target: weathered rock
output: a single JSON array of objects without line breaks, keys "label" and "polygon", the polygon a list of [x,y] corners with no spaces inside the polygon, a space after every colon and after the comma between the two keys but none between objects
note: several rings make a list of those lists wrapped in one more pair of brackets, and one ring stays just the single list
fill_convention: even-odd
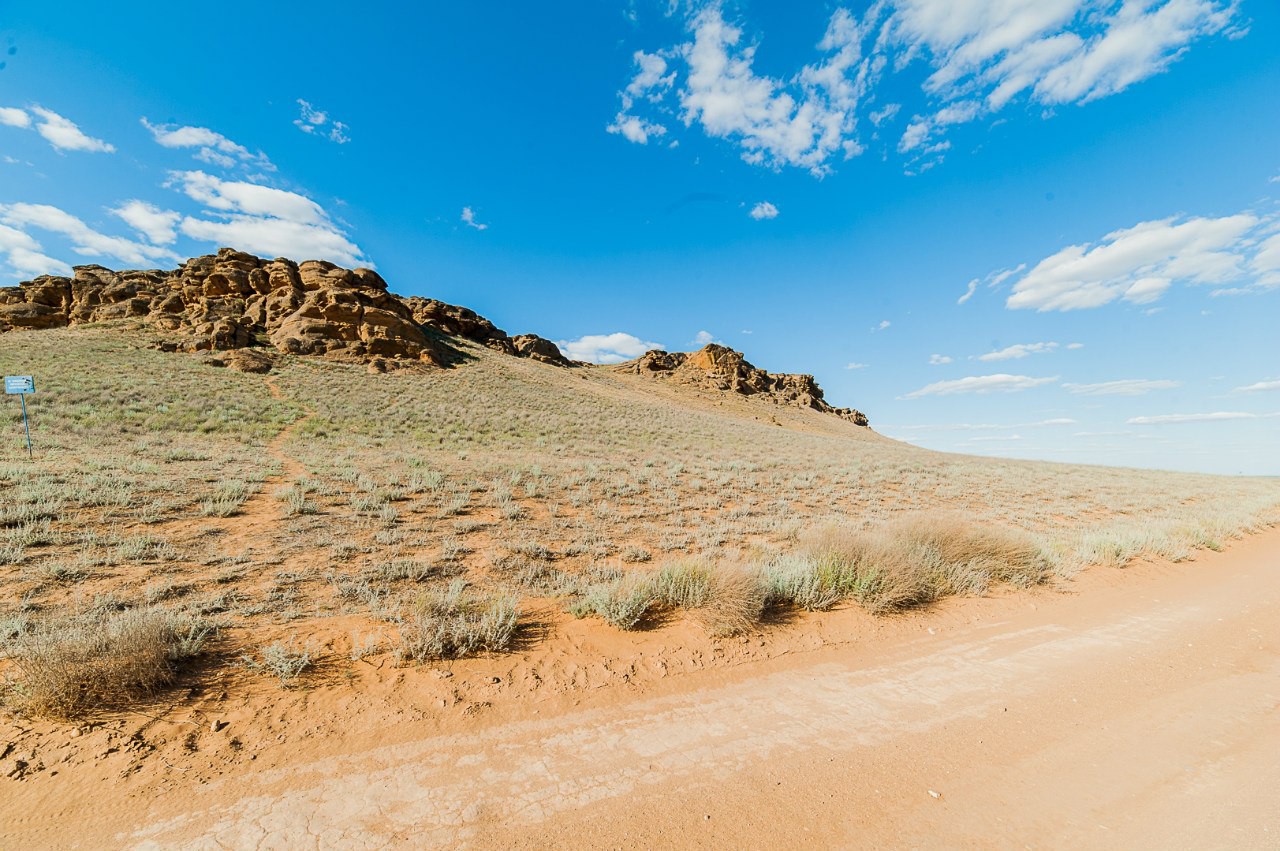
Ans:
[{"label": "weathered rock", "polygon": [[720,391],[760,397],[778,404],[812,409],[837,416],[861,426],[869,425],[865,414],[850,408],[837,408],[826,402],[822,390],[811,375],[769,373],[750,364],[741,353],[721,345],[711,344],[693,353],[671,353],[654,349],[639,358],[616,366],[615,370]]},{"label": "weathered rock", "polygon": [[228,368],[242,372],[258,374],[269,373],[274,366],[274,359],[262,349],[244,348],[225,352],[221,352],[208,356],[204,362],[211,366]]},{"label": "weathered rock", "polygon": [[517,355],[546,363],[567,367],[574,365],[563,354],[556,344],[542,337],[531,334],[522,334],[510,339]]},{"label": "weathered rock", "polygon": [[0,332],[17,329],[41,329],[127,318],[141,319],[166,334],[156,347],[171,351],[229,351],[268,343],[280,351],[360,361],[380,357],[388,370],[418,364],[442,365],[448,361],[446,347],[428,338],[405,301],[387,291],[386,281],[369,269],[348,270],[320,260],[295,264],[285,258],[269,261],[229,249],[221,249],[217,254],[193,258],[175,270],[114,271],[94,265],[76,267],[72,278],[45,275],[15,287],[0,288]]},{"label": "weathered rock", "polygon": [[410,309],[415,321],[450,336],[459,337],[476,342],[507,354],[518,354],[507,334],[487,319],[469,308],[453,305],[433,299],[414,296],[403,300]]}]

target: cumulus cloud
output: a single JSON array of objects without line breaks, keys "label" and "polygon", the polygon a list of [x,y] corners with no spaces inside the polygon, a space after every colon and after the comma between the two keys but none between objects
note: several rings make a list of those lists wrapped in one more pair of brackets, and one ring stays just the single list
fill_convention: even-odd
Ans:
[{"label": "cumulus cloud", "polygon": [[943,365],[952,363],[954,359],[949,356],[937,354],[932,354],[929,359],[929,365]]},{"label": "cumulus cloud", "polygon": [[266,170],[275,170],[270,161],[261,151],[255,152],[215,131],[204,127],[171,124],[153,125],[144,117],[139,121],[151,134],[156,143],[166,148],[175,149],[192,148],[197,149],[193,155],[198,160],[224,168],[229,168],[242,164]]},{"label": "cumulus cloud", "polygon": [[700,347],[719,342],[711,333],[705,330],[699,330],[690,344]]},{"label": "cumulus cloud", "polygon": [[1140,425],[1176,424],[1238,420],[1247,420],[1280,417],[1280,413],[1258,414],[1246,412],[1213,412],[1211,413],[1183,414],[1174,414],[1134,417],[1127,420],[1125,424]]},{"label": "cumulus cloud", "polygon": [[0,225],[0,254],[4,255],[9,268],[20,277],[30,278],[44,274],[70,275],[72,269],[68,264],[44,254],[40,243],[24,231],[4,225]]},{"label": "cumulus cloud", "polygon": [[1144,395],[1151,392],[1160,390],[1173,389],[1181,386],[1181,382],[1172,380],[1125,379],[1098,383],[1081,384],[1075,383],[1066,383],[1062,386],[1070,393],[1080,395],[1105,396],[1109,395],[1132,396]]},{"label": "cumulus cloud", "polygon": [[[24,233],[31,227],[62,235],[70,241],[72,251],[84,256],[109,258],[140,266],[159,261],[174,262],[180,258],[168,249],[102,233],[92,228],[80,219],[57,207],[38,204],[17,203],[13,204],[0,204],[0,222]],[[39,247],[28,244],[22,247],[31,252],[39,252]],[[28,254],[25,260],[34,263],[36,259]],[[11,255],[10,264],[15,262]]]},{"label": "cumulus cloud", "polygon": [[1250,288],[1280,286],[1280,235],[1268,236],[1275,222],[1247,213],[1216,218],[1166,219],[1150,221],[1107,234],[1098,243],[1071,245],[1040,261],[1016,281],[1006,302],[1008,308],[1060,311],[1098,307],[1120,299],[1143,305],[1159,299],[1173,283],[1221,285],[1244,281]]},{"label": "cumulus cloud", "polygon": [[1058,381],[1058,377],[1031,377],[1023,375],[995,374],[983,376],[970,376],[959,379],[936,382],[900,397],[906,399],[913,399],[931,396],[1002,393],[1018,392]]},{"label": "cumulus cloud", "polygon": [[987,362],[1014,359],[1020,359],[1032,354],[1053,352],[1059,345],[1055,342],[1036,342],[1038,343],[1015,344],[1000,350],[990,352],[977,356],[977,360]]},{"label": "cumulus cloud", "polygon": [[758,221],[777,218],[779,212],[778,208],[770,202],[766,201],[762,201],[754,205],[749,214],[750,217]]},{"label": "cumulus cloud", "polygon": [[476,220],[475,214],[472,208],[468,206],[463,208],[460,216],[460,220],[469,227],[482,231],[488,229],[489,225],[486,223],[481,223]]},{"label": "cumulus cloud", "polygon": [[297,259],[322,259],[346,266],[372,266],[360,249],[315,201],[297,193],[242,181],[228,181],[199,171],[189,172],[172,172],[166,185],[181,192],[205,206],[208,218],[184,217],[178,229],[187,236],[268,256],[286,256]]},{"label": "cumulus cloud", "polygon": [[325,138],[338,144],[344,144],[350,141],[348,133],[349,127],[341,121],[332,120],[327,112],[314,108],[308,101],[301,99],[296,99],[300,109],[300,116],[293,121],[294,125],[305,133]]},{"label": "cumulus cloud", "polygon": [[643,340],[628,333],[616,332],[611,334],[597,335],[586,335],[571,341],[562,340],[557,342],[559,349],[570,359],[599,364],[619,363],[639,357],[648,351],[665,348],[659,343]]},{"label": "cumulus cloud", "polygon": [[126,202],[120,206],[108,211],[124,221],[140,233],[150,242],[157,245],[167,245],[177,240],[176,228],[182,217],[176,211],[163,210],[149,203],[135,199]]},{"label": "cumulus cloud", "polygon": [[29,113],[22,109],[9,107],[0,107],[0,124],[25,129],[30,127],[32,123],[32,119]]},{"label": "cumulus cloud", "polygon": [[1256,392],[1275,391],[1280,390],[1280,380],[1264,380],[1248,385],[1235,388],[1233,392],[1251,393]]},{"label": "cumulus cloud", "polygon": [[842,8],[835,11],[817,45],[821,60],[801,67],[793,77],[779,78],[758,73],[755,66],[756,45],[744,42],[743,29],[726,21],[719,6],[711,4],[689,18],[687,28],[690,40],[656,53],[637,52],[633,57],[636,71],[619,96],[623,107],[607,129],[641,144],[663,124],[636,116],[632,109],[641,104],[663,116],[676,114],[685,127],[697,126],[705,134],[737,144],[745,161],[770,167],[797,166],[819,175],[828,173],[833,155],[855,156],[863,150],[855,135],[857,121],[855,110],[866,89],[871,61],[862,54],[870,23],[861,22]]},{"label": "cumulus cloud", "polygon": [[737,146],[745,160],[775,168],[793,165],[823,176],[835,155],[854,156],[864,149],[858,134],[859,117],[864,114],[874,128],[887,128],[902,108],[896,87],[893,102],[880,106],[875,96],[888,73],[924,71],[920,101],[896,142],[898,150],[926,168],[950,146],[942,137],[950,127],[990,117],[1019,97],[1048,111],[1061,104],[1081,104],[1118,93],[1168,68],[1195,42],[1216,35],[1236,36],[1243,31],[1234,0],[1008,0],[999,4],[973,0],[882,0],[857,17],[844,8],[835,9],[818,44],[816,61],[777,77],[758,70],[755,52],[764,36],[746,33],[747,23],[727,20],[719,2],[699,5],[686,21],[687,40],[654,52],[636,51],[631,79],[619,95],[623,108],[608,129],[642,143],[649,137],[645,122],[672,118]]}]

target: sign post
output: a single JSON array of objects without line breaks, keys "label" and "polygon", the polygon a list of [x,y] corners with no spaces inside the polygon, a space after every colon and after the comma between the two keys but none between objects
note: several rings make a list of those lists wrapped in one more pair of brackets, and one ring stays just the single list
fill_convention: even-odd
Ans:
[{"label": "sign post", "polygon": [[27,412],[25,405],[25,395],[35,392],[34,376],[5,376],[5,395],[19,395],[22,409],[24,428],[29,457],[32,458],[32,449]]}]

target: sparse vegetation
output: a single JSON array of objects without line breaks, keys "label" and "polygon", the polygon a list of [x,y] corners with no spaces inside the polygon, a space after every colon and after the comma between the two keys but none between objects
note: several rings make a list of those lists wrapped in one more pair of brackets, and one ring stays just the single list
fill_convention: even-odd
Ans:
[{"label": "sparse vegetation", "polygon": [[[162,603],[195,618],[217,617],[252,648],[254,631],[286,624],[302,638],[350,634],[351,625],[328,626],[339,615],[401,626],[387,648],[415,661],[510,649],[520,598],[551,597],[573,612],[631,630],[688,614],[717,636],[754,630],[769,607],[818,611],[850,602],[873,612],[895,612],[955,594],[982,594],[995,585],[1029,586],[1097,564],[1122,566],[1139,557],[1186,559],[1280,518],[1280,489],[1274,481],[968,458],[911,448],[808,411],[762,405],[747,399],[716,405],[696,397],[668,395],[604,370],[550,371],[463,342],[467,364],[430,374],[369,376],[357,365],[283,356],[269,377],[279,396],[259,376],[212,370],[198,359],[144,348],[145,332],[127,323],[0,336],[0,355],[16,365],[39,362],[43,389],[31,402],[37,463],[28,462],[15,442],[0,444],[0,606],[8,623],[42,624],[49,613],[98,603],[103,620]],[[0,665],[20,681],[16,655]]]},{"label": "sparse vegetation", "polygon": [[401,658],[415,662],[460,658],[481,652],[508,650],[514,638],[521,610],[514,596],[504,594],[484,595],[468,592],[464,582],[455,579],[445,591],[421,593],[400,621],[400,640],[398,650]]},{"label": "sparse vegetation", "polygon": [[181,662],[199,653],[213,628],[204,623],[157,609],[127,610],[105,614],[99,609],[91,609],[82,615],[9,625],[6,643],[18,677],[9,684],[9,700],[24,713],[60,719],[76,719],[97,710],[122,706],[150,697],[173,682]]}]

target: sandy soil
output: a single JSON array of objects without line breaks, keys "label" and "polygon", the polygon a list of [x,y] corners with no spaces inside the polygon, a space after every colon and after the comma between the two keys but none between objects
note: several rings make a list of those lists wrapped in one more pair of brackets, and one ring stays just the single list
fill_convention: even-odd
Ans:
[{"label": "sandy soil", "polygon": [[[183,717],[70,731],[35,774],[0,781],[0,846],[104,848],[660,847],[1277,848],[1280,836],[1280,531],[1273,530],[1191,563],[1089,571],[1068,590],[956,601],[910,617],[876,620],[851,610],[773,629],[779,635],[716,643],[677,623],[639,636],[609,636],[589,621],[548,624],[554,634],[524,658],[478,661],[422,677],[454,692],[452,700],[386,672],[370,680],[365,702],[335,697],[357,691],[350,682],[235,707],[190,711]],[[52,742],[56,731],[22,726],[18,747],[37,734]],[[239,729],[238,748],[218,744]],[[211,711],[229,730],[207,728]]]}]

